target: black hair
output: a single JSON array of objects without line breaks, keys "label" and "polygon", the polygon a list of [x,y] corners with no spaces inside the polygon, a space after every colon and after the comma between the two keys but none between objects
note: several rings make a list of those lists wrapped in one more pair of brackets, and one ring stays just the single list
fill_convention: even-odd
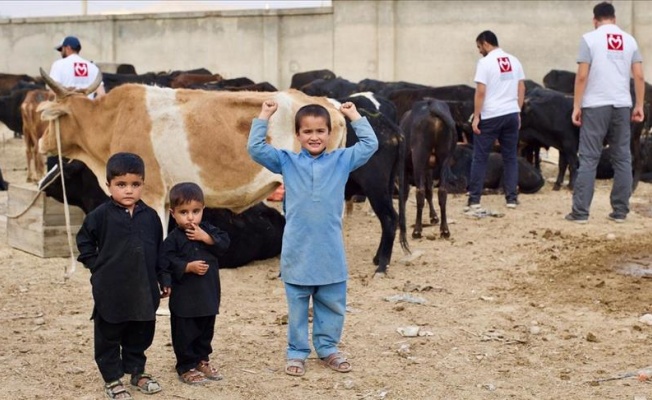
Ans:
[{"label": "black hair", "polygon": [[610,3],[605,1],[596,5],[593,10],[594,18],[598,21],[605,19],[615,19],[615,10],[614,6]]},{"label": "black hair", "polygon": [[192,201],[196,201],[204,205],[204,197],[203,192],[199,185],[191,182],[183,182],[175,185],[171,188],[169,196],[170,208],[174,209],[174,208]]},{"label": "black hair", "polygon": [[499,47],[497,36],[492,32],[488,30],[485,30],[478,35],[476,39],[476,43],[481,43],[485,42],[495,47]]},{"label": "black hair", "polygon": [[123,176],[127,174],[132,174],[139,175],[144,181],[145,177],[145,171],[144,162],[141,157],[133,153],[123,152],[112,154],[107,162],[106,171],[106,180],[110,183],[112,179],[119,176]]},{"label": "black hair", "polygon": [[325,119],[329,134],[332,129],[331,124],[330,114],[326,108],[318,104],[309,104],[300,108],[297,112],[295,116],[295,132],[298,133],[300,128],[302,119],[307,116],[320,117]]}]

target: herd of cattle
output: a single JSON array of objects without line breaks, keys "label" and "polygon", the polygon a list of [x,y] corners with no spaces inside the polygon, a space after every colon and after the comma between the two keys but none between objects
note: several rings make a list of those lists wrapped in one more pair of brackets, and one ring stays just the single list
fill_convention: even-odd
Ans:
[{"label": "herd of cattle", "polygon": [[[223,267],[234,267],[274,256],[280,252],[284,218],[280,213],[260,202],[280,184],[280,179],[249,160],[244,146],[251,119],[256,116],[263,101],[273,97],[285,111],[270,122],[270,141],[279,147],[296,148],[296,144],[288,134],[293,132],[293,112],[307,102],[321,102],[332,112],[336,145],[352,145],[357,139],[351,127],[330,103],[352,101],[369,120],[379,140],[379,149],[368,163],[351,174],[345,193],[347,201],[355,196],[366,196],[379,220],[382,230],[380,244],[373,260],[377,273],[384,273],[390,262],[397,226],[401,246],[407,251],[405,201],[411,183],[417,188],[417,217],[412,237],[421,237],[422,209],[428,201],[430,222],[439,224],[442,237],[450,236],[446,220],[446,193],[466,193],[470,171],[473,135],[471,129],[474,88],[464,85],[433,87],[407,82],[385,82],[369,79],[354,83],[325,70],[304,72],[293,75],[290,90],[280,92],[268,82],[257,83],[247,78],[226,79],[205,69],[136,75],[134,68],[121,69],[114,74],[104,73],[102,77],[107,95],[99,101],[93,101],[59,86],[43,71],[38,79],[24,75],[0,74],[0,120],[25,141],[29,181],[39,180],[44,174],[42,152],[56,152],[57,146],[50,122],[58,119],[60,125],[62,154],[74,160],[64,165],[63,173],[68,201],[89,212],[108,198],[97,182],[103,182],[104,167],[109,155],[116,151],[135,151],[145,159],[148,187],[146,199],[166,222],[165,197],[170,183],[190,179],[201,184],[207,194],[206,218],[230,234],[233,246],[220,262]],[[545,88],[531,81],[526,81],[526,99],[521,115],[519,182],[519,193],[536,193],[546,183],[540,172],[539,149],[552,147],[560,150],[559,174],[553,189],[560,189],[567,167],[570,171],[569,187],[573,184],[578,164],[579,131],[571,122],[574,73],[553,70],[544,77]],[[649,107],[646,107],[646,121],[632,125],[633,182],[652,180],[652,160],[647,132],[649,128]],[[501,153],[495,152],[490,158],[485,188],[501,189],[502,165]],[[48,195],[62,202],[63,190],[57,178],[62,172],[55,166],[39,184]],[[597,178],[612,177],[606,146]],[[434,186],[438,189],[439,217],[435,211],[432,200]],[[646,103],[652,99],[652,87],[646,85]],[[399,212],[394,209],[393,199],[398,194]],[[54,90],[46,91],[45,82]]]}]

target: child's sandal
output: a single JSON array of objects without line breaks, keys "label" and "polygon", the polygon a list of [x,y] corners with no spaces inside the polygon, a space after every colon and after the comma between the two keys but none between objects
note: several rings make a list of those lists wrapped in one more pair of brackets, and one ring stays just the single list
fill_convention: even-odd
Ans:
[{"label": "child's sandal", "polygon": [[133,400],[133,398],[129,392],[126,389],[120,380],[109,382],[105,384],[104,389],[107,399]]},{"label": "child's sandal", "polygon": [[206,383],[208,381],[205,375],[201,372],[193,368],[179,375],[179,378],[181,382],[191,385],[194,385]]},{"label": "child's sandal", "polygon": [[141,392],[145,394],[152,394],[160,392],[162,389],[160,385],[151,375],[145,373],[141,373],[132,375],[130,382],[132,386]]}]

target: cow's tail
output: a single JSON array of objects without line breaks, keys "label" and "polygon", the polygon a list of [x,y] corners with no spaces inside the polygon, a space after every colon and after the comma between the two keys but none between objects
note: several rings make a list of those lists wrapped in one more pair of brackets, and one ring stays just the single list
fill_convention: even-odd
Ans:
[{"label": "cow's tail", "polygon": [[406,232],[406,199],[407,195],[406,190],[406,178],[405,174],[407,153],[407,141],[404,132],[399,125],[398,131],[400,135],[398,147],[398,156],[395,167],[398,171],[398,190],[399,210],[398,214],[399,220],[399,239],[401,247],[406,255],[411,253],[407,239]]},{"label": "cow's tail", "polygon": [[433,114],[445,124],[448,131],[448,145],[449,147],[447,160],[443,163],[441,168],[439,185],[448,191],[449,187],[454,186],[457,178],[452,171],[452,167],[454,160],[454,155],[457,143],[457,135],[455,122],[450,112],[450,109],[447,103],[439,100],[431,99],[429,109],[432,114]]}]

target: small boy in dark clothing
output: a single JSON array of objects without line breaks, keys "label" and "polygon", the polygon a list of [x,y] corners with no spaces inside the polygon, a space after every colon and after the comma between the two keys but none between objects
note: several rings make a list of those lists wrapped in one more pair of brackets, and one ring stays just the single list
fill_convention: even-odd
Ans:
[{"label": "small boy in dark clothing", "polygon": [[209,362],[209,356],[212,352],[211,342],[213,338],[216,316],[219,312],[220,296],[220,288],[218,258],[228,248],[230,241],[228,234],[216,227],[202,220],[204,205],[204,197],[201,188],[193,183],[187,182],[174,185],[170,192],[170,212],[178,226],[172,231],[163,242],[160,265],[172,275],[172,293],[169,304],[170,312],[172,344],[177,360],[176,369],[182,382],[189,384],[200,384],[210,380],[219,380],[223,378]]},{"label": "small boy in dark clothing", "polygon": [[87,215],[77,236],[78,258],[90,271],[94,306],[93,310],[95,359],[105,383],[106,396],[115,399],[131,399],[131,395],[125,388],[120,379],[125,373],[131,374],[130,383],[139,391],[149,394],[160,392],[162,388],[155,379],[145,372],[145,351],[152,344],[155,328],[155,314],[161,298],[170,295],[170,276],[158,267],[158,255],[162,241],[163,233],[160,220],[156,212],[141,200],[144,181],[144,162],[139,156],[131,153],[116,153],[107,162],[106,180],[112,201],[106,202]]}]

